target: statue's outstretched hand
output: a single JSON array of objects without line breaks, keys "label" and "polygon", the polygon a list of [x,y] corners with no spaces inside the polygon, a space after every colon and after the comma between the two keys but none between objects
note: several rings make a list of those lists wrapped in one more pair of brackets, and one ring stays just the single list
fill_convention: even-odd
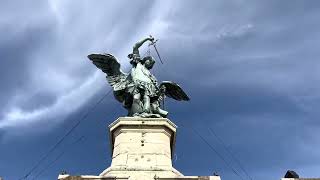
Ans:
[{"label": "statue's outstretched hand", "polygon": [[148,39],[149,40],[152,42],[154,42],[155,38],[154,37],[150,35]]}]

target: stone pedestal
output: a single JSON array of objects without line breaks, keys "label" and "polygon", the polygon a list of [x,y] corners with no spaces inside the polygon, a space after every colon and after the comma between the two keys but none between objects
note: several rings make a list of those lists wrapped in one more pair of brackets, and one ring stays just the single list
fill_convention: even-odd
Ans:
[{"label": "stone pedestal", "polygon": [[171,159],[174,152],[176,135],[176,125],[166,118],[151,118],[129,117],[121,117],[109,125],[110,147],[112,151],[112,159],[111,166],[105,170],[98,176],[80,176],[60,175],[58,179],[68,180],[99,179],[117,179],[140,180],[201,180],[220,180],[220,176],[185,176],[172,167],[172,163]]},{"label": "stone pedestal", "polygon": [[142,179],[141,177],[148,179],[156,177],[182,177],[183,175],[172,167],[172,163],[171,158],[174,151],[176,132],[176,125],[166,118],[145,118],[123,117],[118,119],[109,126],[110,130],[111,149],[113,153],[111,166],[100,174],[100,176],[104,176],[129,177],[137,179]]}]

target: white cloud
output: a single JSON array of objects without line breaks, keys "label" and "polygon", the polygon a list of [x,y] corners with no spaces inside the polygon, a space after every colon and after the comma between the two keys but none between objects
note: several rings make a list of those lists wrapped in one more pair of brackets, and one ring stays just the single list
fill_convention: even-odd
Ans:
[{"label": "white cloud", "polygon": [[223,27],[220,30],[217,34],[216,36],[218,39],[232,37],[237,37],[242,36],[248,33],[252,30],[254,26],[250,23],[243,25],[231,25]]},{"label": "white cloud", "polygon": [[[145,36],[152,34],[158,37],[166,30],[166,23],[162,18],[168,11],[169,3],[159,1],[151,5],[149,9],[141,10],[140,5],[145,7],[145,3],[135,4],[133,8],[129,10],[127,15],[123,16],[123,20],[117,18],[118,15],[123,14],[119,8],[127,4],[126,2],[105,2],[99,5],[85,1],[74,3],[70,1],[59,1],[49,0],[46,8],[50,10],[49,14],[45,14],[45,18],[34,19],[34,22],[28,24],[27,28],[37,27],[44,23],[46,19],[55,19],[57,23],[51,25],[52,37],[49,42],[45,42],[39,47],[29,53],[28,66],[24,68],[28,73],[28,77],[24,77],[28,85],[21,88],[21,93],[11,97],[11,101],[5,109],[4,113],[0,122],[0,129],[4,130],[24,128],[28,128],[51,119],[51,125],[57,124],[76,111],[85,104],[102,88],[106,88],[105,75],[99,70],[94,71],[95,67],[87,59],[87,54],[91,53],[107,51],[116,55],[122,63],[122,68],[125,72],[129,63],[125,61],[127,55],[131,50],[133,43]],[[23,108],[29,104],[22,104],[30,97],[34,96],[39,92],[52,95],[56,97],[55,101],[50,104],[34,108]],[[150,20],[145,22],[141,21],[138,23],[127,18],[131,16]],[[105,8],[112,6],[116,8]],[[49,125],[47,128],[53,127]]]},{"label": "white cloud", "polygon": [[0,129],[4,129],[10,127],[15,127],[31,125],[40,121],[44,121],[55,118],[56,120],[50,122],[56,123],[62,120],[69,114],[73,112],[83,105],[94,95],[103,87],[105,79],[101,79],[101,73],[97,71],[96,72],[93,77],[92,77],[86,81],[78,87],[67,93],[59,97],[59,99],[53,104],[49,106],[33,110],[34,111],[23,111],[20,107],[16,106],[11,109],[5,116],[3,120],[0,121]]}]

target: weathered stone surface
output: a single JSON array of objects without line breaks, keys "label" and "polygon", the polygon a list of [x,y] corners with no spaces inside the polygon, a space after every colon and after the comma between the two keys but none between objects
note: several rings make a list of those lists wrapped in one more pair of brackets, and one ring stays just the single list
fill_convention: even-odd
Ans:
[{"label": "weathered stone surface", "polygon": [[155,176],[172,178],[175,177],[182,177],[183,175],[172,167],[171,155],[174,148],[176,131],[176,125],[166,118],[153,118],[121,117],[114,122],[109,126],[110,132],[111,148],[113,152],[111,166],[101,173],[100,176],[109,177],[107,176],[125,177],[130,176],[131,179],[135,178],[138,179],[153,179]]},{"label": "weathered stone surface", "polygon": [[[121,177],[123,178],[117,177],[110,177],[92,176],[84,175],[86,176],[75,176],[65,175],[61,175],[57,178],[60,180],[94,180],[130,180],[133,178],[131,177]],[[186,176],[173,178],[163,177],[161,178],[156,176],[151,178],[153,180],[221,180],[220,177],[221,176]],[[142,177],[138,178],[141,179],[145,179]],[[319,180],[317,179],[311,179],[314,180]],[[308,180],[312,180],[310,179],[305,179]]]}]

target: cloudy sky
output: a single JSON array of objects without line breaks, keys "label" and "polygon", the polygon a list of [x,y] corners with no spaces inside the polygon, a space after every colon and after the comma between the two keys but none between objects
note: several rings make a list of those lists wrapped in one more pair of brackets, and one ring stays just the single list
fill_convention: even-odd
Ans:
[{"label": "cloudy sky", "polygon": [[[159,80],[172,80],[179,83],[191,97],[191,102],[184,103],[167,100],[167,107],[170,112],[169,118],[179,126],[175,156],[173,160],[174,166],[185,175],[212,175],[215,171],[225,180],[240,179],[225,163],[191,128],[199,132],[244,179],[249,179],[231,158],[220,142],[210,131],[214,131],[241,162],[243,167],[252,178],[262,180],[280,179],[288,169],[294,170],[303,177],[320,177],[320,124],[319,120],[320,92],[320,50],[320,2],[315,0],[306,1],[290,0],[267,0],[263,1],[245,0],[155,1],[143,0],[137,1],[119,0],[107,1],[77,0],[44,0],[24,1],[2,0],[0,4],[0,77],[1,82],[0,101],[0,175],[6,180],[18,179],[26,174],[50,149],[110,88],[105,79],[104,74],[96,69],[86,58],[87,54],[107,52],[114,54],[121,63],[124,71],[131,70],[127,55],[136,41],[151,34],[159,39],[158,47],[165,64],[157,63],[153,72]],[[106,126],[120,116],[127,114],[120,104],[110,95],[103,100],[75,130],[30,175],[27,179],[55,179],[63,169],[72,174],[90,174],[97,175],[110,165],[111,160]]]}]

